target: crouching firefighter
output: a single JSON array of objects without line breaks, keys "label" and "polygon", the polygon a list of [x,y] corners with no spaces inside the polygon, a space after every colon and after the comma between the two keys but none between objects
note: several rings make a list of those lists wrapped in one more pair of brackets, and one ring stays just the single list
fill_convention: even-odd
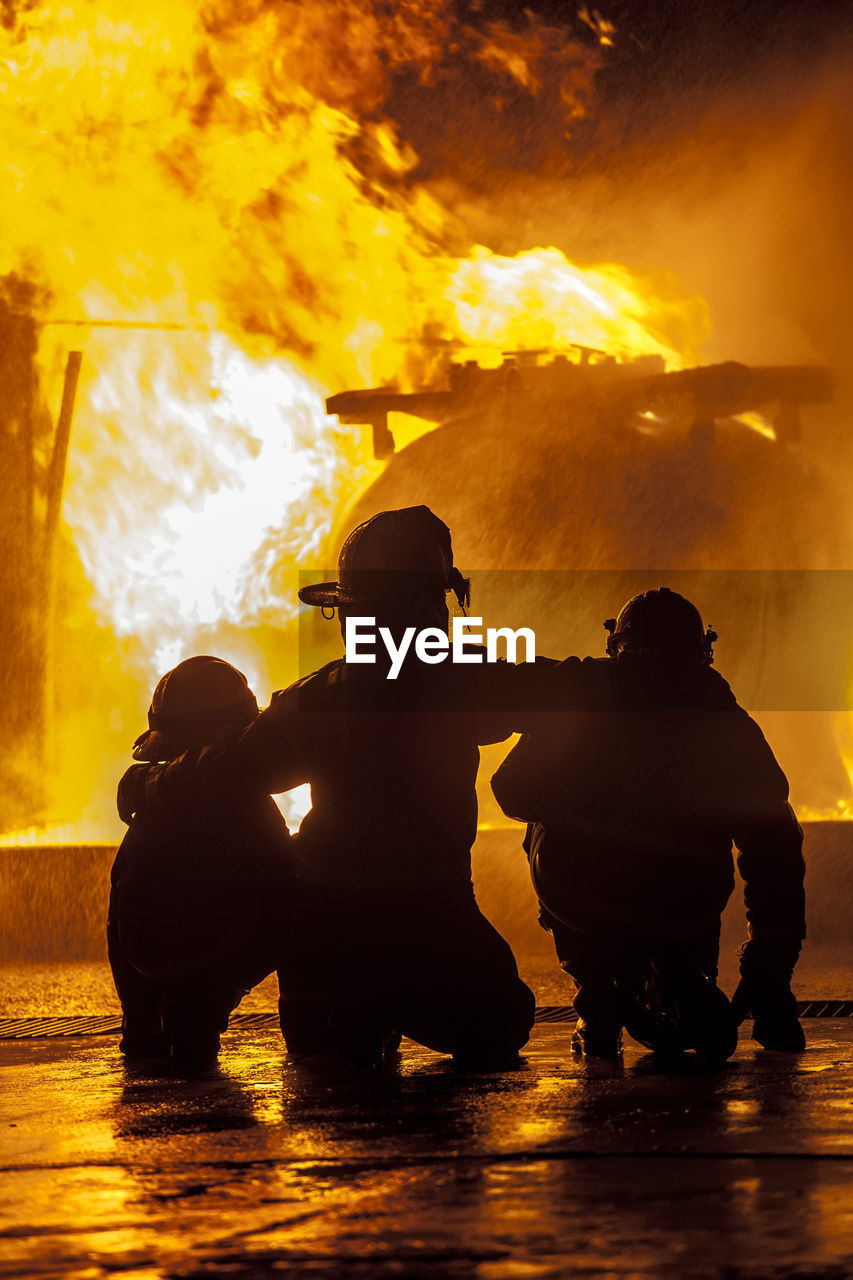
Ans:
[{"label": "crouching firefighter", "polygon": [[[410,653],[394,679],[389,679],[389,659],[378,652],[374,665],[336,660],[280,694],[241,740],[244,755],[276,790],[310,780],[313,804],[295,839],[300,876],[313,888],[322,917],[321,943],[303,955],[316,984],[308,990],[296,975],[282,979],[281,1025],[289,1050],[369,1058],[403,1034],[473,1069],[511,1065],[528,1038],[534,1014],[534,995],[520,979],[511,949],[478,909],[472,885],[470,851],[477,829],[476,779],[480,744],[503,740],[516,728],[510,706],[524,703],[522,670],[505,663],[494,665],[427,665]],[[464,606],[469,584],[454,565],[450,531],[426,506],[379,513],[353,531],[340,552],[337,581],[302,587],[302,603],[338,612],[342,634],[350,616],[371,617],[398,642],[408,628],[448,630],[448,593]]]},{"label": "crouching firefighter", "polygon": [[[623,1027],[638,1042],[661,1053],[692,1049],[711,1062],[725,1061],[736,1047],[738,1022],[751,1012],[754,1037],[767,1049],[798,1051],[805,1045],[789,983],[805,932],[802,833],[788,803],[788,784],[761,732],[711,665],[714,636],[690,601],[664,587],[633,597],[608,624],[607,658],[568,660],[555,669],[554,707],[512,751],[492,779],[494,792],[505,813],[529,823],[525,845],[544,924],[553,934],[560,965],[574,979],[579,1020],[573,1042],[576,1052],[612,1058],[620,1053]],[[743,881],[749,937],[740,955],[741,982],[732,1007],[716,984],[721,914],[734,887],[732,842]]]},{"label": "crouching firefighter", "polygon": [[[335,660],[273,696],[270,706],[231,744],[203,752],[198,759],[150,770],[146,787],[166,791],[188,769],[219,787],[283,791],[310,782],[312,805],[293,840],[299,886],[300,946],[291,963],[285,959],[279,971],[281,1026],[290,1054],[375,1062],[404,1034],[472,1069],[511,1065],[530,1034],[534,1011],[534,996],[520,978],[510,948],[479,910],[472,886],[470,853],[477,827],[476,779],[480,744],[502,741],[519,728],[537,664],[428,665],[411,648],[392,680],[388,655],[377,644],[375,663]],[[340,550],[337,581],[301,587],[301,602],[339,615],[342,632],[349,617],[370,618],[400,646],[406,630],[448,632],[448,592],[466,602],[469,584],[454,565],[449,528],[426,507],[421,506],[378,514],[355,529]]]},{"label": "crouching firefighter", "polygon": [[[274,801],[262,791],[238,797],[175,782],[167,808],[159,804],[155,793],[139,803],[138,775],[147,773],[145,764],[132,766],[118,786],[119,815],[129,826],[112,868],[108,929],[109,959],[123,1011],[121,1050],[127,1057],[171,1058],[179,1068],[204,1068],[215,1061],[229,1016],[244,994],[277,968],[283,915],[290,896],[289,833]],[[259,708],[244,676],[228,663],[211,656],[196,656],[181,663],[158,682],[149,711],[149,730],[136,741],[132,756],[139,762],[168,761],[233,735],[256,718]]]}]

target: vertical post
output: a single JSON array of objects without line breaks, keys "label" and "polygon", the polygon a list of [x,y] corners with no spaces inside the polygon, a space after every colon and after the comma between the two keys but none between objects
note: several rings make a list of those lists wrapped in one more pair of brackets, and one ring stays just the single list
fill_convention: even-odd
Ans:
[{"label": "vertical post", "polygon": [[44,765],[48,775],[56,771],[55,723],[57,604],[59,569],[59,527],[72,423],[82,357],[82,351],[72,349],[67,356],[61,403],[50,461],[47,474],[43,561],[45,574],[43,623],[44,627],[44,669],[41,713],[43,725]]},{"label": "vertical post", "polygon": [[7,743],[0,760],[0,829],[9,829],[36,821],[45,800],[40,772],[43,748],[40,713],[43,666],[43,636],[41,623],[42,543],[36,532],[37,493],[35,443],[39,430],[38,405],[36,291],[14,275],[0,278],[0,609],[3,615],[2,656],[0,663],[0,700]]},{"label": "vertical post", "polygon": [[72,349],[67,356],[61,404],[47,478],[45,526],[44,531],[46,558],[50,556],[58,531],[74,408],[83,352]]}]

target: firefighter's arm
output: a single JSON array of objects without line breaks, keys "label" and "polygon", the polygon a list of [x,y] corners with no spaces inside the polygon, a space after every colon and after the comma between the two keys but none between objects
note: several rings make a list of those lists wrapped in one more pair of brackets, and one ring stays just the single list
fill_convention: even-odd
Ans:
[{"label": "firefighter's arm", "polygon": [[273,696],[272,704],[246,728],[210,746],[189,751],[172,761],[160,763],[142,763],[132,766],[120,780],[117,796],[118,815],[128,825],[134,814],[144,813],[154,818],[168,818],[176,806],[184,807],[189,803],[205,808],[214,803],[220,804],[230,794],[242,797],[249,791],[264,794],[286,791],[309,780],[305,747],[300,727],[298,700],[292,688]]},{"label": "firefighter's arm", "polygon": [[[323,713],[302,710],[298,685],[274,694],[269,706],[231,743],[220,754],[220,768],[224,759],[226,770],[248,784],[268,793],[285,792],[310,780],[310,718]],[[211,769],[215,768],[214,758],[215,748],[209,748],[203,755],[210,753]]]},{"label": "firefighter's arm", "polygon": [[738,851],[737,865],[744,882],[744,895],[750,938],[763,944],[800,944],[805,935],[804,862],[802,852],[802,831],[789,804],[785,800],[774,813],[768,813],[744,822],[734,836]]},{"label": "firefighter's arm", "polygon": [[482,745],[503,741],[515,734],[530,734],[552,724],[554,712],[558,709],[573,710],[581,703],[588,685],[590,673],[586,661],[573,657],[561,661],[538,655],[533,663],[509,663],[502,660],[485,668],[478,714],[478,742]]},{"label": "firefighter's arm", "polygon": [[531,706],[541,705],[543,698],[543,670],[555,665],[550,659],[538,659],[533,663],[512,663],[502,658],[493,662],[488,660],[485,647],[468,645],[466,650],[468,665],[447,664],[442,670],[442,682],[439,687],[440,707],[444,710],[452,710],[466,721],[464,732],[469,732],[480,746],[499,743],[519,732],[529,718]]},{"label": "firefighter's arm", "polygon": [[146,764],[137,764],[130,767],[119,781],[116,799],[118,814],[122,822],[129,826],[135,813],[141,811],[145,805],[145,793],[146,781],[149,771],[157,766]]},{"label": "firefighter's arm", "polygon": [[539,732],[524,735],[508,754],[491,779],[492,792],[505,815],[519,821],[534,823],[543,820],[547,807],[547,795],[549,784],[553,787],[553,752],[549,735],[543,725]]},{"label": "firefighter's arm", "polygon": [[117,793],[117,808],[121,820],[129,825],[135,816],[143,815],[157,821],[167,820],[174,816],[175,809],[184,810],[189,805],[206,807],[218,793],[208,777],[196,768],[198,752],[187,752],[173,761],[161,763],[141,763],[131,766],[119,781]]},{"label": "firefighter's arm", "polygon": [[535,823],[544,821],[559,803],[563,783],[560,769],[561,749],[571,725],[571,713],[600,698],[606,673],[596,660],[571,657],[558,663],[548,659],[537,660],[536,668],[519,677],[514,726],[524,735],[505,759],[491,780],[493,792],[504,813],[518,820]]},{"label": "firefighter's arm", "polygon": [[733,1001],[739,1019],[753,1015],[755,1038],[767,1047],[794,1050],[804,1048],[804,1039],[796,1015],[796,1005],[790,985],[805,933],[804,862],[802,852],[803,833],[787,800],[787,782],[756,724],[750,721],[756,749],[744,779],[752,788],[751,803],[745,809],[733,835],[739,852],[737,863],[742,878],[750,937],[740,952],[740,982]]}]

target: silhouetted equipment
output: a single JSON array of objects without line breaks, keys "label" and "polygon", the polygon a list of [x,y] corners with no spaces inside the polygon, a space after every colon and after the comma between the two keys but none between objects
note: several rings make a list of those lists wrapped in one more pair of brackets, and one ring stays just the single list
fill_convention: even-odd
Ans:
[{"label": "silhouetted equipment", "polygon": [[598,349],[576,345],[565,351],[530,351],[505,353],[502,364],[495,369],[483,368],[475,361],[448,364],[436,384],[405,393],[392,386],[340,392],[326,399],[327,412],[337,415],[342,423],[372,426],[375,457],[383,459],[394,453],[394,439],[388,425],[388,413],[400,412],[438,423],[491,408],[513,413],[582,401],[585,407],[602,409],[618,418],[633,414],[669,416],[677,405],[677,417],[687,416],[692,439],[713,443],[715,420],[761,409],[770,409],[777,441],[787,444],[799,437],[799,406],[809,403],[827,403],[833,398],[833,374],[822,366],[773,366],[751,367],[733,361],[667,373],[662,356],[646,355],[623,362]]}]

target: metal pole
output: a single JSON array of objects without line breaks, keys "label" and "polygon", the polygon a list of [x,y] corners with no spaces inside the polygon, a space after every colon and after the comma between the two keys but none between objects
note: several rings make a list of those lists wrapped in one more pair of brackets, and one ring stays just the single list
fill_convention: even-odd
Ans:
[{"label": "metal pole", "polygon": [[46,556],[50,557],[58,528],[73,415],[83,351],[73,350],[68,353],[65,372],[62,399],[47,480],[47,502],[44,533]]},{"label": "metal pole", "polygon": [[43,765],[47,774],[55,770],[55,676],[58,579],[59,573],[59,525],[74,409],[82,357],[82,351],[72,349],[67,356],[61,405],[47,477],[43,551],[45,582],[43,622],[45,642],[45,657],[42,704],[44,755]]}]

